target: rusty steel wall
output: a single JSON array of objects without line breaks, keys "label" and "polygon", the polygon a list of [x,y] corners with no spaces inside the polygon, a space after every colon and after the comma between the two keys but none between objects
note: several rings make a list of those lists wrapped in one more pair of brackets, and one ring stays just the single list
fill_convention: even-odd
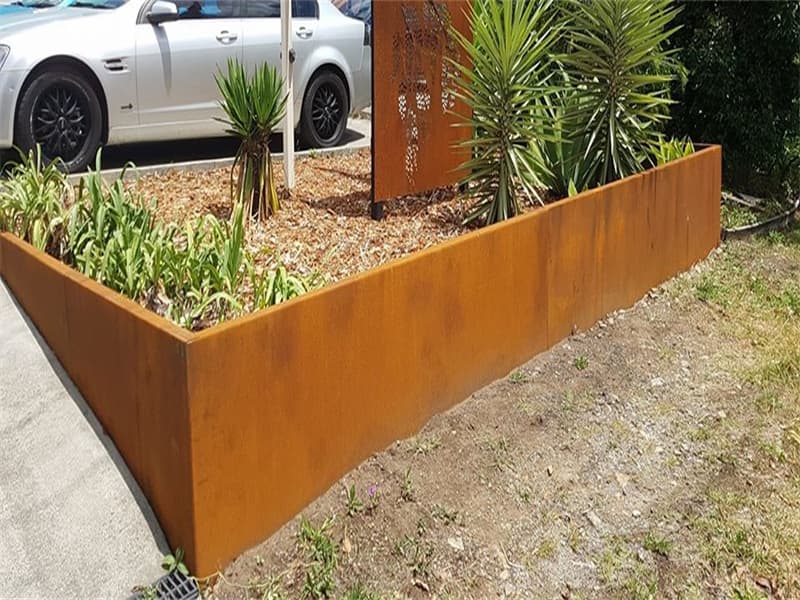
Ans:
[{"label": "rusty steel wall", "polygon": [[376,202],[453,184],[458,179],[457,168],[464,161],[465,153],[453,146],[470,135],[469,128],[452,126],[459,120],[452,112],[465,113],[466,109],[453,93],[451,85],[444,84],[456,74],[456,69],[447,59],[459,60],[462,53],[459,44],[449,33],[450,24],[465,35],[469,34],[468,12],[472,4],[464,0],[374,0],[373,5],[373,194]]},{"label": "rusty steel wall", "polygon": [[150,501],[171,544],[185,549],[187,565],[200,577],[211,575],[248,547],[264,539],[369,455],[418,430],[427,420],[577,330],[586,329],[608,312],[632,305],[650,289],[702,259],[720,242],[721,148],[711,146],[692,155],[448,241],[280,305],[195,333],[182,330],[7,234],[0,234],[0,274],[58,357],[114,441]]}]

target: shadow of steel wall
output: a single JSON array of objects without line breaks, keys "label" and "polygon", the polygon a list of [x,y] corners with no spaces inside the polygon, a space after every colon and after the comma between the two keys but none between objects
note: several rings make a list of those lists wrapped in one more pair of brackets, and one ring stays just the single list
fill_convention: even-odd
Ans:
[{"label": "shadow of steel wall", "polygon": [[470,38],[468,16],[472,2],[461,0],[378,0],[373,3],[373,161],[373,198],[379,202],[400,196],[416,193],[454,184],[458,177],[457,167],[465,160],[465,152],[453,150],[456,143],[469,137],[471,131],[465,127],[454,127],[458,120],[451,112],[466,113],[466,108],[441,83],[455,70],[445,57],[458,58],[462,55],[457,43],[447,32],[450,23]]}]

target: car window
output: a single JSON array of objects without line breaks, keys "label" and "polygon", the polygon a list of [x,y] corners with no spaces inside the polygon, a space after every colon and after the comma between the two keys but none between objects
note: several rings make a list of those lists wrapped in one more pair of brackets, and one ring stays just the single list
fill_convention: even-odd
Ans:
[{"label": "car window", "polygon": [[177,0],[178,16],[180,20],[197,19],[209,19],[232,18],[237,17],[236,0]]},{"label": "car window", "polygon": [[[280,18],[280,0],[244,0],[245,8],[245,16],[249,18]],[[295,18],[318,18],[318,9],[317,0],[292,0],[292,16]]]}]

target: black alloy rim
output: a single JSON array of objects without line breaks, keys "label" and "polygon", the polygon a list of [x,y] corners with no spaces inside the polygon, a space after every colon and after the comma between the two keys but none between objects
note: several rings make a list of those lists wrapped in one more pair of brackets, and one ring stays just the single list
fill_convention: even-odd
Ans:
[{"label": "black alloy rim", "polygon": [[332,139],[335,135],[340,125],[342,116],[342,104],[337,95],[335,88],[330,84],[323,84],[316,91],[312,104],[312,120],[315,130],[322,140],[326,141]]},{"label": "black alloy rim", "polygon": [[56,84],[48,88],[38,97],[34,107],[32,116],[34,139],[42,148],[45,155],[51,158],[59,157],[66,161],[73,159],[80,153],[88,137],[91,124],[86,99],[71,86],[62,84]]}]

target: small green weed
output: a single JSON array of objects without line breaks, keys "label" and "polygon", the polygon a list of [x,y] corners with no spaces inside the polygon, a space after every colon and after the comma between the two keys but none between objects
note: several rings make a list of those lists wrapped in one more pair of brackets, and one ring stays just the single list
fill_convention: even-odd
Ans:
[{"label": "small green weed", "polygon": [[434,546],[429,540],[425,539],[427,529],[423,521],[419,520],[417,527],[416,536],[405,535],[401,541],[395,543],[393,551],[398,556],[405,560],[408,567],[410,568],[412,577],[416,580],[426,582],[430,577],[430,570],[434,555]]},{"label": "small green weed", "polygon": [[574,367],[580,371],[584,370],[589,366],[589,362],[587,357],[582,355],[575,358],[574,363]]},{"label": "small green weed", "polygon": [[353,517],[364,511],[365,506],[358,496],[355,485],[351,485],[347,492],[346,510],[349,517]]},{"label": "small green weed", "polygon": [[411,478],[411,471],[409,467],[404,474],[400,486],[400,498],[406,502],[413,502],[415,498],[415,492],[413,482]]},{"label": "small green weed", "polygon": [[511,383],[516,384],[521,384],[530,381],[529,375],[523,370],[517,370],[510,374],[508,379]]},{"label": "small green weed", "polygon": [[342,600],[380,600],[380,596],[376,593],[367,590],[361,583],[358,583],[348,590]]},{"label": "small green weed", "polygon": [[508,441],[504,438],[500,438],[487,444],[487,449],[493,454],[492,465],[496,470],[501,472],[512,469],[514,465],[510,452]]},{"label": "small green weed", "polygon": [[449,510],[445,507],[439,504],[434,504],[431,511],[431,516],[436,520],[441,522],[446,525],[454,524],[458,522],[460,514],[458,510]]},{"label": "small green weed", "polygon": [[644,539],[643,546],[646,550],[667,558],[672,548],[672,542],[651,532],[649,532]]},{"label": "small green weed", "polygon": [[427,436],[417,440],[413,450],[415,455],[427,455],[442,446],[441,441],[437,436]]},{"label": "small green weed", "polygon": [[183,560],[184,556],[184,552],[182,548],[177,548],[174,552],[164,555],[161,566],[167,573],[171,573],[175,571],[178,571],[184,575],[189,577],[189,571]]},{"label": "small green weed", "polygon": [[333,519],[326,519],[319,528],[315,528],[307,518],[301,517],[299,539],[306,552],[308,562],[303,589],[303,597],[316,599],[329,597],[335,590],[334,572],[338,564],[338,547],[332,539],[329,532],[333,523]]}]

